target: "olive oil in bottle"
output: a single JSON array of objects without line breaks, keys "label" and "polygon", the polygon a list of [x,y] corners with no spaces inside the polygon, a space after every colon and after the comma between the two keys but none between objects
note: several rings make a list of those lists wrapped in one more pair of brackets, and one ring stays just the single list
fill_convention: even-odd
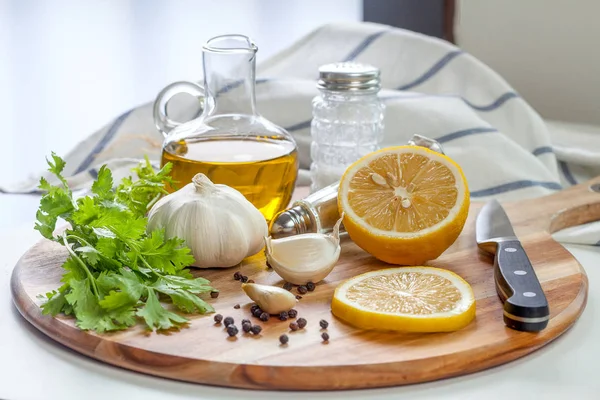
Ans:
[{"label": "olive oil in bottle", "polygon": [[257,137],[246,138],[232,138],[191,139],[168,143],[162,150],[162,166],[170,161],[173,165],[171,175],[178,184],[179,188],[190,182],[193,176],[198,173],[203,173],[214,183],[227,185],[241,192],[253,205],[259,209],[268,222],[289,204],[297,176],[298,163],[295,143],[286,140]]}]

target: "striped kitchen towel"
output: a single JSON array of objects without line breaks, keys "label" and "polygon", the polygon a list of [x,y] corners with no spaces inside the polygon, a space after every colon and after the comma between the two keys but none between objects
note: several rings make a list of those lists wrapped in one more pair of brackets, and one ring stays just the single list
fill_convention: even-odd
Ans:
[{"label": "striped kitchen towel", "polygon": [[[317,94],[316,83],[319,65],[340,61],[354,61],[372,64],[381,69],[382,88],[381,96],[386,105],[384,146],[405,144],[414,133],[436,139],[443,144],[445,152],[463,167],[469,183],[473,200],[484,200],[493,197],[505,201],[547,195],[564,187],[600,174],[600,145],[597,138],[587,145],[581,137],[571,146],[567,133],[558,137],[551,135],[544,121],[499,75],[477,59],[445,41],[408,31],[370,23],[345,23],[326,25],[314,31],[274,56],[258,64],[256,90],[258,111],[273,122],[288,129],[297,141],[300,159],[300,184],[307,184],[310,159],[310,143],[311,99]],[[157,164],[163,137],[154,127],[151,102],[124,113],[82,142],[66,155],[68,180],[75,189],[87,189],[101,164],[107,164],[119,176],[129,175],[129,170],[146,154]],[[35,193],[37,184],[36,179],[0,189],[12,193]],[[181,107],[173,112],[175,119],[196,115],[198,110]],[[590,242],[600,240],[600,229],[597,238],[585,239]],[[560,152],[555,151],[556,141],[560,142]]]}]

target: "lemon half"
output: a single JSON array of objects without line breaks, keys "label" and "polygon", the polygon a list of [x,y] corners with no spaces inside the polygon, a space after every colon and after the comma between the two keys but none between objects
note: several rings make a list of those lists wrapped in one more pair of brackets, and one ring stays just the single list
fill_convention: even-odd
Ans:
[{"label": "lemon half", "polygon": [[459,165],[447,156],[419,146],[397,146],[383,149],[365,156],[357,161],[348,168],[341,179],[338,194],[338,208],[345,214],[344,226],[352,240],[360,247],[380,260],[393,264],[410,265],[419,265],[440,255],[456,240],[464,226],[469,210],[469,193],[466,179]]},{"label": "lemon half", "polygon": [[332,303],[332,311],[335,316],[356,327],[364,329],[418,332],[445,332],[458,330],[469,324],[475,317],[475,298],[471,287],[464,279],[450,271],[438,268],[418,266],[420,267],[403,267],[378,270],[356,276],[340,284],[335,291]]}]

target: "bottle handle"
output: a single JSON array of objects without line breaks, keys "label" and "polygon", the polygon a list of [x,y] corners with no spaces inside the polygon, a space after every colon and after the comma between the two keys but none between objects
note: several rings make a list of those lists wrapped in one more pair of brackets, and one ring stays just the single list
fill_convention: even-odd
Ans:
[{"label": "bottle handle", "polygon": [[173,120],[168,116],[167,107],[170,100],[177,94],[185,93],[197,97],[202,104],[205,95],[204,88],[199,84],[189,81],[180,81],[170,84],[161,90],[157,96],[153,106],[153,116],[155,125],[160,132],[166,137],[173,128],[183,123]]}]

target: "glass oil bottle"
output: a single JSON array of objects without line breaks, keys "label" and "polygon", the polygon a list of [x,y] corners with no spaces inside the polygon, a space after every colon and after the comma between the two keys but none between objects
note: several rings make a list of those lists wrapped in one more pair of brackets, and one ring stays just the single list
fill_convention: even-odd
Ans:
[{"label": "glass oil bottle", "polygon": [[[184,81],[171,84],[161,91],[154,104],[154,117],[156,125],[166,136],[163,146],[161,164],[173,163],[172,176],[180,188],[189,182],[196,173],[204,173],[215,183],[228,185],[238,190],[259,209],[268,222],[289,204],[297,177],[298,163],[296,145],[290,134],[258,114],[255,104],[255,65],[257,46],[248,38],[241,35],[225,35],[210,39],[203,48],[204,86],[191,82]],[[186,93],[203,98],[204,107],[202,114],[197,119],[181,124],[169,119],[166,108],[168,101],[178,93]]]}]

